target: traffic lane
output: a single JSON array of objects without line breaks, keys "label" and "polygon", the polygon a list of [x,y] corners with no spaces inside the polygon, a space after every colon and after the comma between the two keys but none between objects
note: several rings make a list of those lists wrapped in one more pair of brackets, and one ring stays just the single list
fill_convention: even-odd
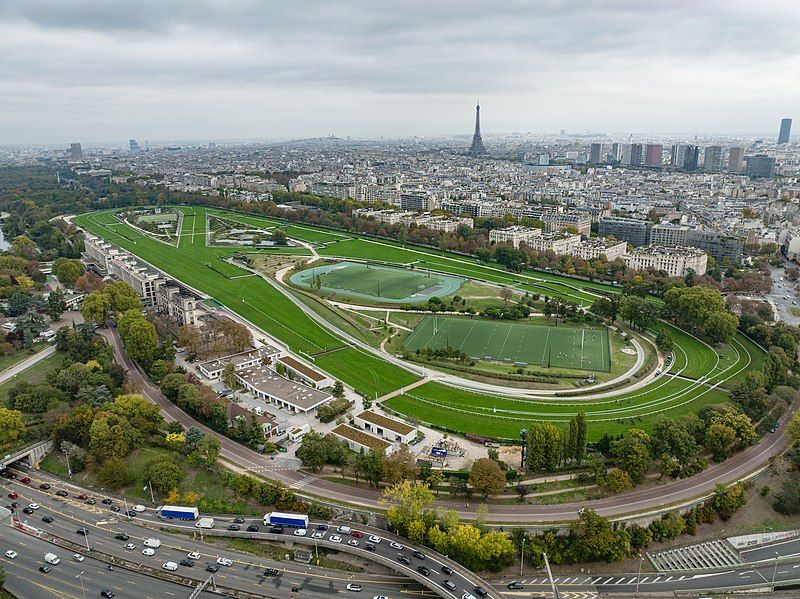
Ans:
[{"label": "traffic lane", "polygon": [[[189,587],[119,568],[109,572],[104,563],[87,557],[83,562],[74,562],[66,556],[59,555],[61,563],[50,566],[51,570],[46,574],[39,571],[39,567],[45,565],[43,555],[48,552],[58,553],[51,544],[10,527],[0,526],[0,545],[3,549],[0,561],[7,573],[7,587],[19,597],[29,599],[60,597],[82,599],[81,577],[87,596],[98,596],[103,589],[113,590],[117,597],[135,597],[139,599],[160,599],[166,597],[185,597],[190,591]],[[5,551],[10,547],[19,553],[15,559],[5,558]],[[208,598],[216,596],[209,593],[202,594]]]},{"label": "traffic lane", "polygon": [[[159,569],[165,561],[181,562],[193,550],[201,554],[194,567],[179,566],[179,571],[182,575],[202,581],[209,575],[203,569],[207,563],[214,563],[219,556],[234,560],[234,567],[221,567],[217,576],[221,584],[250,591],[254,585],[261,587],[273,584],[280,588],[280,580],[263,576],[264,569],[272,567],[280,570],[280,576],[292,579],[311,593],[315,587],[345,590],[347,583],[360,583],[365,591],[383,594],[397,590],[412,596],[420,596],[421,586],[403,577],[352,574],[309,566],[304,567],[292,562],[261,562],[254,556],[230,551],[183,537],[144,529],[134,521],[121,521],[104,525],[97,523],[114,514],[100,503],[93,506],[68,498],[47,495],[46,491],[18,484],[17,489],[21,499],[38,501],[42,506],[27,518],[27,523],[79,545],[87,544],[95,550],[123,559]],[[163,543],[151,556],[142,555],[143,541],[148,538],[157,538]],[[131,537],[127,540],[115,539],[113,535],[123,532]],[[51,515],[53,523],[42,523],[41,516]],[[90,533],[84,536],[75,531],[85,527]],[[195,529],[190,524],[184,528],[194,534]],[[154,520],[150,524],[165,525],[164,521]],[[135,546],[131,549],[123,547],[129,542]],[[48,503],[48,498],[59,505],[53,506]],[[82,548],[79,553],[89,555],[88,551]],[[71,549],[67,551],[71,555],[77,550]]]},{"label": "traffic lane", "polygon": [[771,560],[775,558],[777,552],[780,557],[785,557],[800,556],[800,539],[789,540],[751,549],[746,549],[739,552],[746,561],[751,562],[755,562],[763,560]]}]

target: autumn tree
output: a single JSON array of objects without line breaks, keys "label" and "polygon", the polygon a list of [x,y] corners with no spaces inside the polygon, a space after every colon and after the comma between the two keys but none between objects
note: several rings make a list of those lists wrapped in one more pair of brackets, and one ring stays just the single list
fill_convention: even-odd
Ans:
[{"label": "autumn tree", "polygon": [[482,494],[486,497],[499,494],[504,490],[506,481],[505,474],[500,467],[495,461],[488,458],[480,458],[473,463],[469,477],[469,483],[478,493]]}]

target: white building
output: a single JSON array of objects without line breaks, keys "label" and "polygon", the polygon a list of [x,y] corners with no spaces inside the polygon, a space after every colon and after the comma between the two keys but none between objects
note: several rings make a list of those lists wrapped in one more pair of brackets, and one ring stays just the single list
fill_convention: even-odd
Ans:
[{"label": "white building", "polygon": [[331,431],[331,434],[347,443],[350,449],[358,453],[367,453],[372,449],[384,454],[391,454],[393,448],[392,444],[385,440],[376,436],[347,424],[340,424]]},{"label": "white building", "polygon": [[283,354],[281,350],[269,345],[264,346],[211,360],[198,364],[197,368],[203,376],[211,380],[215,380],[220,378],[227,363],[232,363],[237,372],[247,369],[262,363],[265,359],[275,359]]},{"label": "white building", "polygon": [[610,262],[622,257],[627,252],[627,243],[605,238],[590,237],[582,240],[581,243],[572,250],[572,256],[586,260],[598,259],[601,256],[605,256],[606,260]]},{"label": "white building", "polygon": [[510,243],[517,249],[521,243],[526,243],[529,245],[532,240],[542,235],[542,230],[534,227],[527,227],[517,225],[500,229],[492,229],[489,233],[489,240],[493,243]]},{"label": "white building", "polygon": [[651,228],[650,239],[651,244],[655,245],[672,246],[683,246],[688,245],[688,237],[690,229],[688,226],[665,223],[655,225]]},{"label": "white building", "polygon": [[372,434],[383,438],[391,442],[399,442],[409,444],[416,436],[416,430],[412,427],[402,422],[371,411],[365,411],[354,417],[353,421],[356,426]]},{"label": "white building", "polygon": [[649,268],[666,271],[669,276],[676,277],[684,277],[690,268],[698,275],[705,275],[707,268],[707,254],[701,250],[689,247],[644,246],[646,247],[635,248],[631,253],[623,255],[623,260],[627,267],[633,270],[645,270]]},{"label": "white building", "polygon": [[526,245],[532,249],[539,251],[552,251],[557,254],[571,254],[574,249],[578,247],[581,242],[581,236],[577,235],[552,233],[545,233],[533,237],[529,240],[525,241]]}]

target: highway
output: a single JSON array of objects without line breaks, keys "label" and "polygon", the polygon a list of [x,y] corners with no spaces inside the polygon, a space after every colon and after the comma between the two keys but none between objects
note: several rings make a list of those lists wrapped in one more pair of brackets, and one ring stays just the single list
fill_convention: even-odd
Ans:
[{"label": "highway", "polygon": [[[783,434],[791,416],[791,410],[780,419],[777,431],[762,438],[760,442],[722,462],[712,464],[696,476],[669,481],[669,485],[655,485],[634,490],[607,498],[576,503],[545,505],[515,504],[489,504],[488,522],[521,524],[529,523],[565,522],[577,519],[580,508],[589,508],[601,515],[613,519],[633,514],[659,510],[713,493],[717,485],[735,482],[764,466],[786,447],[787,442]],[[304,492],[312,496],[373,511],[382,511],[379,492],[371,489],[348,487],[318,478],[312,474],[278,468],[269,458],[247,448],[199,423],[168,400],[145,378],[123,350],[116,329],[99,331],[111,344],[115,351],[117,361],[138,378],[142,394],[161,408],[162,413],[168,421],[176,420],[186,428],[194,426],[218,438],[221,444],[221,457],[241,468],[280,482],[292,488],[302,481]],[[439,499],[437,505],[442,509],[452,509],[463,519],[475,519],[477,505],[467,508],[464,503]]]},{"label": "highway", "polygon": [[[345,591],[348,583],[361,583],[364,592],[372,595],[401,593],[411,599],[426,596],[421,587],[404,576],[351,573],[284,561],[274,561],[231,550],[184,535],[198,535],[193,523],[165,522],[157,519],[152,508],[131,521],[119,516],[100,502],[103,496],[84,491],[98,502],[94,506],[77,499],[80,489],[65,483],[58,484],[54,477],[31,473],[32,485],[3,479],[2,489],[5,503],[10,503],[8,492],[19,493],[20,509],[33,502],[42,506],[30,516],[17,512],[22,521],[79,546],[55,552],[71,555],[75,552],[88,555],[85,545],[102,554],[156,568],[168,561],[179,562],[194,550],[201,554],[194,567],[179,566],[180,575],[199,581],[210,575],[204,569],[207,564],[214,564],[219,557],[231,559],[231,567],[220,567],[216,577],[218,584],[235,589],[276,597],[284,596],[282,589],[296,587],[304,590],[304,596],[321,596]],[[153,556],[142,555],[143,541],[148,538],[158,538],[162,543]],[[281,571],[278,577],[263,576],[265,568],[275,568]],[[264,531],[262,521],[249,519],[241,527],[243,532],[254,521]],[[40,481],[46,481],[53,486],[46,491],[37,488]],[[67,490],[70,497],[62,498],[55,495],[56,490]],[[185,534],[171,534],[161,531],[162,526]],[[232,522],[234,518],[230,517],[217,526],[221,528]],[[86,536],[76,533],[81,527],[89,530]],[[125,540],[114,538],[121,532],[130,537]],[[43,517],[53,518],[51,523],[42,522]],[[134,549],[125,549],[127,543],[133,543]],[[123,506],[116,498],[113,503]],[[215,540],[205,535],[209,541]]]}]

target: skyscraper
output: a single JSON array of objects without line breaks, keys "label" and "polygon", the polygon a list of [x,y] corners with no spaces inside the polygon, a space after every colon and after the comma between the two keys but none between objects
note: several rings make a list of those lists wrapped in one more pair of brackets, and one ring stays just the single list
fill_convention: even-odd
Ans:
[{"label": "skyscraper", "polygon": [[589,160],[590,163],[597,164],[601,162],[602,144],[598,143],[593,143],[590,145]]},{"label": "skyscraper", "polygon": [[620,144],[618,142],[614,142],[611,147],[611,151],[609,155],[609,162],[619,162],[620,158],[621,150]]},{"label": "skyscraper", "polygon": [[129,142],[129,148],[130,152],[135,153],[140,151],[140,146],[136,140],[134,139],[130,139]]},{"label": "skyscraper", "polygon": [[632,148],[632,144],[621,144],[620,149],[619,162],[624,165],[631,165]]},{"label": "skyscraper", "polygon": [[771,178],[773,175],[775,164],[775,158],[762,154],[755,155],[746,157],[746,175],[756,178]]},{"label": "skyscraper", "polygon": [[678,168],[682,168],[684,163],[686,150],[687,146],[684,144],[673,144],[671,150],[670,165]]},{"label": "skyscraper", "polygon": [[630,158],[630,164],[634,166],[643,165],[643,147],[641,143],[631,143]]},{"label": "skyscraper", "polygon": [[722,157],[722,148],[719,146],[709,146],[705,148],[703,168],[708,171],[717,171],[721,169]]},{"label": "skyscraper", "polygon": [[472,156],[477,156],[487,154],[487,151],[482,141],[480,126],[480,106],[478,102],[476,106],[475,127],[471,146],[468,153]]},{"label": "skyscraper", "polygon": [[70,144],[69,154],[72,161],[79,161],[83,159],[82,149],[81,144],[77,142],[74,142]]},{"label": "skyscraper", "polygon": [[684,161],[682,167],[687,170],[695,170],[698,168],[699,154],[699,150],[698,146],[694,145],[686,145],[685,150]]},{"label": "skyscraper", "polygon": [[647,144],[645,148],[645,164],[649,166],[660,166],[662,162],[663,148],[661,144]]},{"label": "skyscraper", "polygon": [[728,170],[732,172],[741,172],[743,169],[743,147],[731,147],[730,149],[728,163]]},{"label": "skyscraper", "polygon": [[792,122],[792,118],[782,118],[780,128],[778,139],[778,144],[788,143],[790,135]]}]

